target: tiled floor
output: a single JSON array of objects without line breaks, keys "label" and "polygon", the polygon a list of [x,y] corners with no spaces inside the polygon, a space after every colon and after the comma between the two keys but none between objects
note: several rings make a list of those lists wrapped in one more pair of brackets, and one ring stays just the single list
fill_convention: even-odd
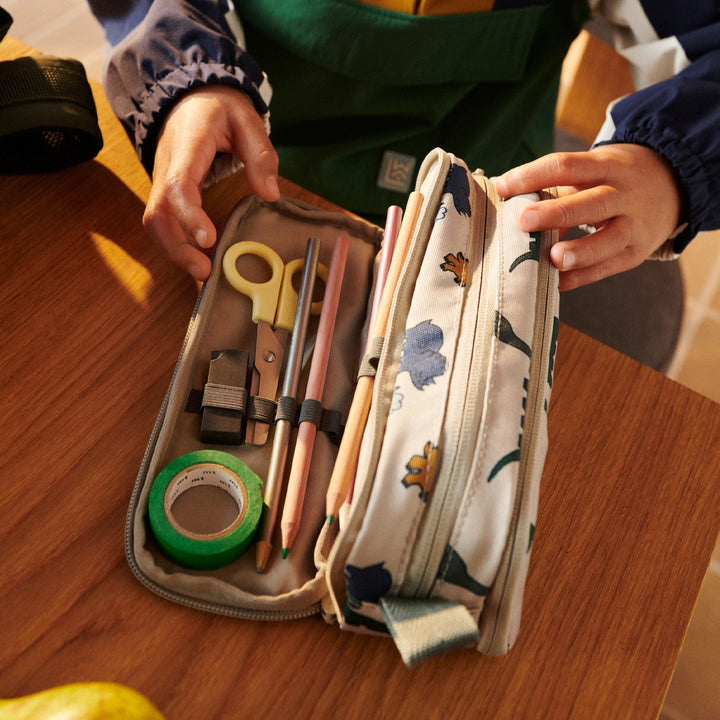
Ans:
[{"label": "tiled floor", "polygon": [[[677,381],[720,402],[720,231],[696,238],[680,260],[685,285],[687,301],[682,334],[676,356],[667,374]],[[720,545],[719,541],[702,590],[661,716],[661,720],[718,720],[720,716]],[[88,11],[85,0],[1,0],[3,6],[16,19],[10,34],[47,53],[73,57],[82,61],[90,77],[99,80],[101,76],[103,35],[100,27]],[[717,482],[717,478],[709,474],[707,482]]]}]

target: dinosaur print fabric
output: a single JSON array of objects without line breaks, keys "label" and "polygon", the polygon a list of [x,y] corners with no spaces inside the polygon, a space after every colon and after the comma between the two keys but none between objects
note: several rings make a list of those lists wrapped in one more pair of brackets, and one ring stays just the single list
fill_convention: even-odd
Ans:
[{"label": "dinosaur print fabric", "polygon": [[437,652],[468,641],[468,620],[479,629],[474,640],[483,652],[505,653],[517,634],[537,508],[539,483],[547,447],[547,420],[557,328],[557,276],[548,259],[552,234],[531,235],[519,230],[516,219],[523,206],[537,200],[537,194],[502,200],[482,172],[472,173],[459,158],[436,150],[419,170],[418,189],[425,199],[392,314],[375,382],[375,394],[358,467],[358,504],[352,508],[346,535],[344,626],[392,633],[407,663],[416,662],[414,647],[424,657],[428,650],[428,637],[413,638],[418,618],[440,611],[444,619],[459,611],[458,622],[437,637]]}]

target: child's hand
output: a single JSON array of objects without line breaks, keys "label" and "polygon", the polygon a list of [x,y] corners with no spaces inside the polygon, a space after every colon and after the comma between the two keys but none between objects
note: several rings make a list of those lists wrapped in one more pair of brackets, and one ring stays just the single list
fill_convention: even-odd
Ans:
[{"label": "child's hand", "polygon": [[205,177],[217,153],[234,153],[244,162],[251,190],[263,199],[274,202],[280,195],[277,179],[278,158],[269,140],[262,120],[247,97],[237,89],[219,85],[210,85],[190,92],[181,98],[171,110],[163,125],[155,156],[152,187],[143,219],[144,225],[154,239],[160,243],[173,263],[188,272],[197,280],[206,280],[210,273],[211,261],[203,250],[212,247],[216,240],[216,228],[202,208],[201,188]]},{"label": "child's hand", "polygon": [[554,186],[558,188],[560,198],[532,204],[523,209],[519,217],[520,226],[527,232],[556,228],[563,232],[571,227],[585,224],[594,226],[598,231],[583,238],[558,242],[551,250],[552,263],[560,270],[560,290],[568,290],[635,267],[661,246],[673,233],[679,224],[682,205],[681,191],[673,170],[656,152],[646,147],[632,144],[601,145],[587,152],[567,153],[554,153],[508,171],[496,180],[497,192],[504,197],[527,193]]}]

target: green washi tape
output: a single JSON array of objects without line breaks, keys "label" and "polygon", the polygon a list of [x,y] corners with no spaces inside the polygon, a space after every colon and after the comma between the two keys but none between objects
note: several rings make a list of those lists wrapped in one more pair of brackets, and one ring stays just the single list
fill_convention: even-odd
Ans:
[{"label": "green washi tape", "polygon": [[[151,486],[148,504],[148,512],[151,528],[164,553],[171,559],[184,567],[206,570],[225,566],[239,557],[253,540],[262,512],[262,481],[246,464],[229,454],[221,451],[201,450],[178,457],[163,468]],[[222,527],[196,527],[194,522],[188,522],[188,512],[178,513],[180,504],[191,505],[192,495],[200,492],[220,493],[225,505],[231,504],[231,516],[221,523]],[[231,502],[236,504],[237,512]]]}]

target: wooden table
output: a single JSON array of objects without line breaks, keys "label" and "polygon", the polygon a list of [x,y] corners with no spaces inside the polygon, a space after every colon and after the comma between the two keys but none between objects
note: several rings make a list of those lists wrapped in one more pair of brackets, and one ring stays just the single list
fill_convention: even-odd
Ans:
[{"label": "wooden table", "polygon": [[[315,618],[283,623],[238,621],[176,606],[143,589],[131,573],[124,558],[124,524],[129,495],[197,295],[197,284],[171,266],[141,228],[141,216],[150,185],[100,91],[96,92],[105,146],[97,160],[50,175],[0,177],[0,247],[3,259],[0,382],[2,389],[2,489],[0,508],[0,697],[18,696],[77,680],[112,680],[130,685],[150,697],[170,720],[291,717],[394,718],[656,718],[720,527],[720,407],[564,325],[561,329],[550,421],[550,448],[543,481],[538,527],[519,640],[506,658],[487,658],[465,649],[407,671],[390,641],[343,633]],[[247,188],[239,175],[210,191],[206,204],[218,225]],[[7,39],[0,47],[0,60],[26,52],[22,45]],[[285,193],[304,194],[297,187],[283,183]]]}]

